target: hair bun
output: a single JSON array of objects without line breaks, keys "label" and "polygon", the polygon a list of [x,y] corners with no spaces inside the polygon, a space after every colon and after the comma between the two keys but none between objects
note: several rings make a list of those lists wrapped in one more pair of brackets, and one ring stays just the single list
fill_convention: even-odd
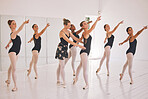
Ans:
[{"label": "hair bun", "polygon": [[63,21],[66,21],[68,19],[63,18]]},{"label": "hair bun", "polygon": [[71,22],[67,19],[65,18],[63,18],[63,19],[63,24],[66,25],[69,23]]},{"label": "hair bun", "polygon": [[8,20],[8,25],[11,25],[12,21],[15,21],[13,20]]}]

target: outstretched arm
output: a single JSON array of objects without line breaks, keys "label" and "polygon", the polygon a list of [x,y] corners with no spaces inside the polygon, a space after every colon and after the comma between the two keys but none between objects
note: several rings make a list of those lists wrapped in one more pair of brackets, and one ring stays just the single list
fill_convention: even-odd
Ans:
[{"label": "outstretched arm", "polygon": [[82,32],[83,28],[79,29],[76,33],[76,35],[77,35]]},{"label": "outstretched arm", "polygon": [[141,30],[136,33],[131,40],[132,41],[138,37],[140,33],[141,34],[143,31],[144,30],[148,28],[147,26],[146,26],[144,26]]},{"label": "outstretched arm", "polygon": [[39,33],[39,37],[40,36],[44,33],[48,26],[49,28],[50,24],[48,22],[47,24],[43,30]]},{"label": "outstretched arm", "polygon": [[101,16],[100,15],[92,26],[88,31],[87,34],[91,33],[92,31],[92,29],[93,31],[96,26],[97,22],[101,20]]},{"label": "outstretched arm", "polygon": [[6,46],[5,48],[7,49],[9,46],[9,45],[12,41],[11,39]]},{"label": "outstretched arm", "polygon": [[11,38],[14,38],[23,28],[25,24],[29,23],[29,20],[28,20],[24,22],[23,23],[20,27],[19,27],[17,31],[16,31],[11,34]]},{"label": "outstretched arm", "polygon": [[27,42],[30,43],[31,43],[32,40],[34,40],[33,37]]},{"label": "outstretched arm", "polygon": [[126,40],[125,40],[121,43],[119,43],[119,46],[125,43],[129,40],[130,36],[128,36]]},{"label": "outstretched arm", "polygon": [[119,22],[117,26],[110,32],[108,33],[111,34],[112,34],[116,31],[120,24],[123,24],[123,21],[122,21],[120,22]]},{"label": "outstretched arm", "polygon": [[88,24],[92,23],[92,21],[90,21],[86,24]]}]

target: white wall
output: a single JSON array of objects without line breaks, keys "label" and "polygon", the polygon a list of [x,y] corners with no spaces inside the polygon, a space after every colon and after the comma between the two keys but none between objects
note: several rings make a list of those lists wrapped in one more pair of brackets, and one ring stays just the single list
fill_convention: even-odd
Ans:
[{"label": "white wall", "polygon": [[[47,18],[46,23],[48,20],[52,24],[58,21],[55,20],[58,20],[59,24],[54,24],[51,30],[49,28],[47,32],[46,33],[48,34],[42,35],[44,39],[46,35],[47,42],[45,42],[45,46],[47,43],[51,44],[51,42],[50,38],[48,41],[48,37],[51,36],[57,38],[58,34],[54,34],[60,31],[58,30],[53,30],[56,29],[56,25],[60,28],[62,28],[62,19],[58,19],[65,17],[65,18],[69,18],[73,24],[75,24],[77,29],[79,29],[79,23],[86,18],[84,17],[93,15],[92,19],[94,22],[98,10],[101,10],[102,19],[98,24],[92,35],[93,37],[92,52],[91,57],[96,58],[100,57],[99,58],[103,55],[104,47],[103,40],[104,42],[105,32],[103,28],[104,24],[107,23],[111,26],[111,30],[119,21],[124,20],[125,20],[124,24],[120,26],[118,30],[115,33],[115,41],[112,50],[111,58],[121,58],[125,59],[126,58],[125,53],[128,48],[128,43],[127,43],[120,47],[119,48],[118,43],[122,41],[128,36],[125,30],[128,26],[132,26],[134,30],[134,33],[141,29],[143,25],[147,25],[148,19],[148,5],[147,7],[148,1],[146,0],[94,0],[74,0],[76,1],[70,0],[41,0],[8,0],[0,0],[0,15],[12,15],[25,17],[23,16],[30,16],[27,18],[31,18],[31,16],[34,16],[42,19]],[[138,39],[137,51],[135,57],[137,59],[144,60],[148,60],[148,51],[147,53],[148,48],[146,45],[148,35],[147,33],[148,31],[144,31],[137,39]],[[44,56],[41,55],[41,57],[46,57],[47,57],[46,63],[47,61],[48,63],[52,61],[50,57],[52,57],[55,55],[49,53],[48,51],[44,52]],[[56,48],[56,43],[58,43],[58,38],[54,43],[53,50],[48,47],[46,49],[50,50],[53,53]],[[43,23],[39,25],[40,29],[43,27],[45,22],[43,22]],[[28,34],[27,34],[29,37],[25,37],[27,41],[29,39],[30,35],[32,33]],[[31,46],[26,50],[30,51],[32,46],[31,44],[27,46]],[[49,35],[48,31],[55,32],[50,34]],[[8,34],[8,30],[8,26],[3,28],[7,29]],[[32,19],[33,20],[34,20],[32,23],[37,22],[36,20]],[[30,28],[29,26],[25,29]],[[54,18],[52,19],[47,19],[49,18]],[[47,55],[45,56],[45,52]],[[1,30],[2,32],[2,27]]]},{"label": "white wall", "polygon": [[[62,19],[60,18],[49,18],[48,17],[47,22],[50,22],[50,26],[51,25],[48,31],[47,32],[47,59],[48,63],[52,63],[57,61],[59,60],[55,59],[55,55],[58,44],[60,41],[59,37],[59,33],[63,27],[62,25],[63,23],[62,24]],[[58,30],[57,28],[58,26]]]},{"label": "white wall", "polygon": [[48,22],[50,22],[51,27],[47,28],[47,29],[41,37],[42,38],[41,49],[39,56],[39,58],[38,65],[40,66],[51,63],[55,63],[56,61],[54,57],[55,56],[56,48],[59,42],[59,39],[58,34],[62,27],[62,19],[60,18],[50,18],[40,17],[16,16],[1,15],[0,18],[0,39],[0,45],[1,49],[0,50],[1,54],[0,55],[1,60],[0,70],[7,70],[10,64],[10,60],[8,54],[8,52],[11,46],[12,46],[12,42],[10,46],[6,51],[5,47],[9,41],[10,39],[10,33],[11,31],[7,23],[7,22],[9,19],[13,19],[15,20],[17,24],[17,28],[23,23],[25,19],[30,19],[30,23],[24,26],[23,30],[18,34],[21,38],[22,43],[20,52],[18,58],[17,68],[28,68],[32,57],[32,49],[34,46],[34,42],[28,43],[27,43],[33,36],[34,31],[32,30],[32,26],[33,24],[37,24],[39,27],[39,32],[45,27]]},{"label": "white wall", "polygon": [[[112,58],[126,58],[125,53],[128,48],[128,45],[130,44],[127,43],[120,47],[119,48],[118,43],[126,39],[128,35],[127,34],[125,30],[129,26],[133,27],[134,31],[134,34],[139,30],[145,25],[148,25],[148,8],[147,3],[148,5],[148,0],[112,0],[107,0],[107,3],[103,6],[102,11],[102,22],[103,24],[107,23],[111,25],[111,29],[112,28],[121,20],[124,20],[124,24],[120,26],[118,30],[114,34],[116,38],[115,39],[114,45],[112,49]],[[135,59],[144,60],[148,60],[148,48],[147,44],[148,30],[144,30],[142,34],[137,38],[138,42],[137,47],[137,51],[135,55]],[[102,29],[102,33],[104,33],[103,31]]]},{"label": "white wall", "polygon": [[[126,54],[125,54],[129,46],[129,42],[125,43],[125,44],[121,46],[117,45],[128,37],[128,36],[126,32],[126,28],[129,26],[133,27],[134,31],[134,35],[138,31],[144,27],[142,26],[148,25],[148,8],[147,3],[148,5],[148,0],[107,0],[101,0],[100,3],[101,6],[99,8],[101,12],[102,20],[99,22],[98,23],[94,31],[92,32],[93,38],[91,53],[94,59],[95,58],[100,58],[103,56],[104,48],[104,43],[105,33],[104,28],[103,28],[105,24],[109,24],[111,28],[111,30],[122,20],[124,20],[124,24],[120,25],[120,26],[114,34],[115,35],[115,39],[113,47],[111,50],[111,59],[126,59]],[[136,53],[135,55],[135,59],[142,60],[148,60],[148,48],[147,44],[148,30],[144,30],[142,34],[141,33],[137,39],[138,40]],[[95,21],[96,19],[96,17],[94,16],[90,16],[91,18],[91,20]],[[88,16],[90,15],[86,15]]]},{"label": "white wall", "polygon": [[[27,46],[24,49],[26,55],[25,55],[21,57],[25,57],[24,62],[27,62],[22,66],[24,67],[28,66],[31,59],[31,50],[33,46],[33,44],[27,44],[28,39],[30,39],[30,38],[33,33],[31,26],[33,23],[37,23],[38,24],[40,29],[42,29],[45,25],[45,18],[47,19],[46,22],[52,23],[51,24],[51,28],[48,29],[45,35],[42,36],[43,40],[41,53],[39,57],[41,58],[39,59],[44,61],[39,61],[39,65],[46,63],[51,63],[55,61],[54,59],[55,53],[56,48],[59,41],[58,36],[58,34],[60,30],[63,27],[62,22],[62,18],[69,18],[73,24],[75,24],[77,29],[79,29],[79,25],[80,21],[84,20],[86,14],[93,15],[98,13],[96,13],[98,10],[98,0],[72,0],[0,0],[0,15],[13,16],[10,18],[21,16],[19,17],[29,16],[25,18],[31,19],[30,20],[30,24],[25,27],[26,29],[24,37],[25,41],[22,45],[23,47]],[[7,19],[9,18],[6,18],[5,22],[5,25],[1,28],[3,28],[2,32],[0,33],[3,33],[3,30],[4,30],[6,34],[4,34],[0,37],[2,38],[6,41],[2,46],[2,53],[5,55],[2,55],[3,59],[1,60],[5,60],[5,61],[2,62],[2,66],[7,65],[5,68],[7,68],[9,62],[6,64],[5,65],[6,60],[8,60],[9,60],[7,52],[4,48],[4,46],[8,41],[9,37],[9,33],[10,33],[8,25],[6,25],[7,23]],[[16,19],[18,25],[22,23],[19,23],[21,22]],[[44,46],[45,44],[47,48],[44,48]],[[49,37],[54,37],[50,39],[49,38]],[[7,57],[8,58],[6,59],[3,58]],[[23,34],[22,32],[21,36]],[[5,36],[4,38],[2,37]],[[49,43],[49,47],[48,45]],[[3,52],[4,50],[4,54]]]},{"label": "white wall", "polygon": [[83,19],[86,14],[92,15],[97,14],[99,2],[98,0],[0,0],[0,14],[5,15],[15,15],[30,16],[47,17],[53,17],[60,18],[67,17],[71,19],[75,24],[77,24]]},{"label": "white wall", "polygon": [[[0,52],[0,72],[2,70],[1,59],[1,49]],[[0,50],[1,48],[1,42],[2,44],[1,39],[1,32],[0,35]],[[1,19],[0,18],[0,22],[1,24]],[[1,29],[1,25],[0,26],[0,31]],[[0,15],[0,17],[1,17],[1,16]]]}]

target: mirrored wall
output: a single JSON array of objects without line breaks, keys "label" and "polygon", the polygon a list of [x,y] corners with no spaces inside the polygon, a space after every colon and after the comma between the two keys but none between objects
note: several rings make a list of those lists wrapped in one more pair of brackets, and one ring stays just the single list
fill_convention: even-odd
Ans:
[{"label": "mirrored wall", "polygon": [[40,37],[42,38],[41,45],[42,45],[39,57],[38,65],[42,66],[43,65],[51,63],[55,63],[57,60],[54,59],[55,55],[56,48],[59,42],[59,33],[62,28],[63,28],[62,19],[63,18],[49,18],[39,17],[21,16],[15,16],[1,15],[0,18],[0,71],[4,71],[7,70],[10,64],[10,62],[8,54],[9,48],[13,45],[11,44],[10,46],[6,51],[5,47],[10,39],[10,33],[11,31],[7,23],[8,20],[12,19],[16,21],[17,27],[18,28],[24,21],[28,19],[30,20],[29,24],[25,25],[25,26],[22,31],[18,34],[21,38],[22,43],[21,47],[21,51],[20,51],[18,60],[17,64],[17,68],[24,68],[28,67],[32,57],[32,49],[34,46],[34,42],[28,43],[28,42],[33,36],[34,30],[33,32],[32,26],[33,24],[37,24],[39,27],[39,32],[45,27],[47,23],[50,23],[50,27],[48,27],[44,34]]}]

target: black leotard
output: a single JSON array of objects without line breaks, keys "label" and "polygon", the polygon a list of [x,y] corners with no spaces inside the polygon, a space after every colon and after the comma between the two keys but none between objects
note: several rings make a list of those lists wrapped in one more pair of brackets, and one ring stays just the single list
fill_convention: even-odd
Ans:
[{"label": "black leotard", "polygon": [[37,50],[39,54],[41,47],[41,37],[39,36],[37,40],[35,37],[36,34],[33,35],[34,43],[35,44],[33,49],[32,48],[32,52],[34,50]]},{"label": "black leotard", "polygon": [[114,40],[114,35],[110,35],[112,36],[109,38],[108,37],[108,42],[105,44],[104,49],[106,46],[110,46],[110,48],[112,48]]},{"label": "black leotard", "polygon": [[[61,37],[60,40],[63,45],[67,45],[68,47],[68,42],[67,41],[62,38],[64,37]],[[70,38],[70,34],[69,33],[69,37],[65,34],[68,38]]]},{"label": "black leotard", "polygon": [[126,52],[126,54],[131,53],[129,52],[133,53],[133,56],[135,54],[136,50],[137,40],[136,39],[132,42],[131,43],[129,38],[129,43],[130,47],[129,48]]},{"label": "black leotard", "polygon": [[[75,32],[72,34],[76,37],[79,38],[79,35],[75,34],[77,33]],[[70,44],[69,48],[74,47],[72,46],[74,45]],[[73,42],[77,43],[76,42],[78,41],[73,40]]]},{"label": "black leotard", "polygon": [[[13,52],[15,52],[17,56],[19,54],[21,46],[21,40],[20,36],[16,35],[16,38],[15,39],[11,39],[13,44],[11,48],[10,48],[8,53]],[[12,34],[11,32],[10,36]]]},{"label": "black leotard", "polygon": [[89,36],[86,40],[82,34],[84,41],[84,47],[87,49],[83,50],[83,48],[80,52],[80,54],[84,53],[88,53],[86,54],[89,55],[91,47],[91,42],[92,38],[90,34]]}]

